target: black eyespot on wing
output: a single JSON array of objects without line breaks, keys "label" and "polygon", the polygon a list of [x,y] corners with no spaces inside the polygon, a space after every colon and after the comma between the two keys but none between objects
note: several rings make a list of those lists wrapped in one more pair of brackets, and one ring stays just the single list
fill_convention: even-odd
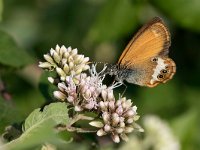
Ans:
[{"label": "black eyespot on wing", "polygon": [[161,74],[160,74],[156,77],[159,79],[163,79],[165,77]]},{"label": "black eyespot on wing", "polygon": [[159,59],[155,57],[150,60],[153,62],[157,62],[158,60]]},{"label": "black eyespot on wing", "polygon": [[166,70],[165,69],[161,70],[162,73],[165,74],[169,71]]}]

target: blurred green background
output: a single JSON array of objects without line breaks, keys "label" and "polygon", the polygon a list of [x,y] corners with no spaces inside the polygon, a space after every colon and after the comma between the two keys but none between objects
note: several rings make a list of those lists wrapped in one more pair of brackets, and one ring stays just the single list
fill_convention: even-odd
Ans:
[{"label": "blurred green background", "polygon": [[126,45],[132,37],[142,25],[156,16],[161,17],[167,24],[171,33],[172,44],[170,48],[170,57],[173,58],[177,65],[177,72],[173,79],[167,83],[154,88],[146,88],[128,84],[128,88],[125,95],[129,98],[133,99],[138,108],[138,112],[141,116],[149,114],[155,114],[168,121],[173,130],[175,135],[180,139],[182,150],[193,150],[200,148],[200,122],[199,118],[200,112],[200,0],[101,0],[17,0],[0,0],[0,76],[2,81],[6,87],[6,91],[12,96],[12,100],[5,100],[0,96],[0,128],[1,134],[7,125],[17,122],[22,122],[34,109],[42,106],[46,100],[42,95],[38,88],[39,78],[41,71],[37,66],[39,60],[42,60],[42,55],[48,52],[51,47],[55,48],[56,44],[78,48],[79,52],[89,57],[93,61],[115,63]]}]

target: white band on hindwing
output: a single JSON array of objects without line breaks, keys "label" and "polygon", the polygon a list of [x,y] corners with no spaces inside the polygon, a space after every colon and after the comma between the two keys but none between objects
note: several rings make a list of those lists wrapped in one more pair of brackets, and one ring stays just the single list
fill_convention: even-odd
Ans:
[{"label": "white band on hindwing", "polygon": [[166,64],[165,64],[163,59],[162,58],[158,58],[156,68],[152,70],[154,70],[153,76],[152,74],[152,79],[150,80],[150,84],[152,84],[156,81],[160,81],[159,80],[157,77],[160,73],[161,70],[166,69],[164,68],[168,65]]}]

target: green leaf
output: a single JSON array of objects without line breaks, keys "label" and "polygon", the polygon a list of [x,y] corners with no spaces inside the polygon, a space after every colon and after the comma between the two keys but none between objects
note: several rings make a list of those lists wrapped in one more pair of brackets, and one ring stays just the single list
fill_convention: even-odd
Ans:
[{"label": "green leaf", "polygon": [[118,39],[132,31],[136,28],[138,24],[137,20],[138,8],[131,0],[110,0],[105,2],[107,3],[103,4],[105,5],[91,29],[88,36],[89,36],[88,39],[99,42],[99,41],[114,40]]},{"label": "green leaf", "polygon": [[2,17],[3,9],[3,0],[0,0],[0,21],[2,21]]},{"label": "green leaf", "polygon": [[33,63],[33,59],[26,51],[19,47],[11,36],[6,33],[2,31],[0,31],[0,64],[7,65],[7,66],[16,67],[16,68],[24,66],[28,64]]},{"label": "green leaf", "polygon": [[151,2],[160,10],[170,17],[171,18],[178,24],[183,27],[185,27],[193,30],[200,31],[200,1],[198,0],[188,0],[190,1],[184,0],[168,0],[166,3],[166,0],[152,0]]},{"label": "green leaf", "polygon": [[25,121],[23,128],[24,132],[18,139],[14,140],[7,144],[2,148],[4,148],[13,149],[11,148],[15,147],[15,149],[25,149],[33,147],[38,145],[43,144],[46,142],[51,142],[56,143],[54,142],[59,142],[60,140],[56,131],[54,127],[59,124],[67,124],[69,120],[68,113],[67,105],[64,103],[58,102],[60,103],[53,103],[45,107],[44,108],[42,112],[39,108],[34,110],[28,117]]}]

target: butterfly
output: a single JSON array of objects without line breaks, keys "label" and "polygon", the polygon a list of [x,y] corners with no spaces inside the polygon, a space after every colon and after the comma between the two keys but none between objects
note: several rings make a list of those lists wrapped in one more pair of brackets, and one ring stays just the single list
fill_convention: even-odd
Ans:
[{"label": "butterfly", "polygon": [[120,81],[122,84],[124,80],[130,83],[136,84],[137,85],[150,87],[154,87],[161,83],[164,83],[172,78],[176,71],[176,66],[174,61],[168,57],[169,50],[168,50],[171,43],[170,35],[169,31],[167,27],[164,23],[161,18],[155,17],[149,22],[141,28],[128,44],[123,52],[120,57],[118,61],[117,65],[113,65],[110,67],[108,67],[108,74],[115,75],[115,80]]}]

